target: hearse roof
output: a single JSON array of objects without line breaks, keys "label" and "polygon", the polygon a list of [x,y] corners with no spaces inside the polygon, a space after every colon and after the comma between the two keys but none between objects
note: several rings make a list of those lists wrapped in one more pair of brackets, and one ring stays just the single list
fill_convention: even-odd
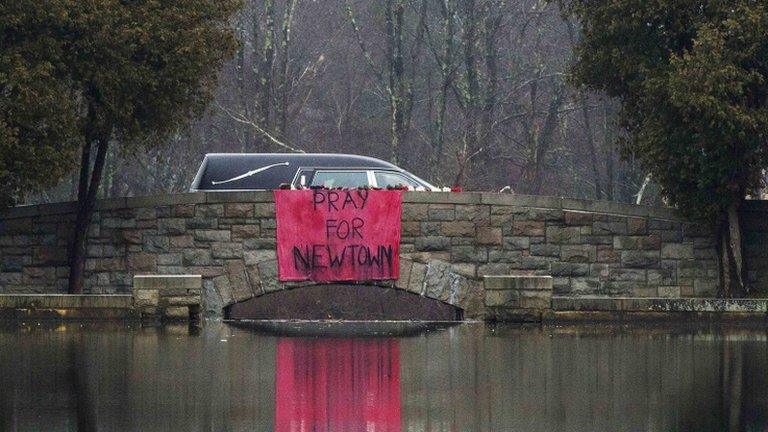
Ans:
[{"label": "hearse roof", "polygon": [[[243,153],[212,153],[206,155],[194,181],[192,185],[192,190],[228,190],[273,189],[277,188],[282,184],[291,182],[300,167],[352,168],[381,168],[391,170],[402,171],[402,169],[390,163],[375,158],[363,156],[346,154],[311,154],[277,153],[247,154]],[[247,176],[243,176],[253,171],[259,171]]]}]

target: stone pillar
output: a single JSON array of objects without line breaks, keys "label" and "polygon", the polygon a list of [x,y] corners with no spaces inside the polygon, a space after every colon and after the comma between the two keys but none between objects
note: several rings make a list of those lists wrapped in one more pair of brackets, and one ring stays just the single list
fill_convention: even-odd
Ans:
[{"label": "stone pillar", "polygon": [[143,319],[152,319],[161,318],[171,320],[194,320],[199,318],[201,307],[202,275],[134,275],[133,286],[134,307],[140,312]]}]

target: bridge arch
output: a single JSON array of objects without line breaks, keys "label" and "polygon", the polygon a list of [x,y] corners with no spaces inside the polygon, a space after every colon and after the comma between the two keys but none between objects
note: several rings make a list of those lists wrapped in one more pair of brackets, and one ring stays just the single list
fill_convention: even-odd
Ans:
[{"label": "bridge arch", "polygon": [[277,276],[277,262],[273,260],[264,261],[253,267],[235,263],[227,268],[227,274],[213,280],[215,289],[224,301],[222,305],[226,317],[233,319],[406,319],[452,320],[463,318],[463,310],[468,308],[472,299],[471,292],[479,288],[470,279],[457,273],[450,263],[438,260],[421,263],[405,258],[400,258],[400,278],[396,281],[372,281],[357,283],[341,283],[319,284],[311,282],[279,282]]},{"label": "bridge arch", "polygon": [[235,320],[285,320],[294,319],[317,320],[402,320],[451,321],[463,319],[463,309],[436,299],[392,287],[366,284],[324,284],[294,287],[260,295],[244,301],[232,304],[225,308],[224,318]]}]

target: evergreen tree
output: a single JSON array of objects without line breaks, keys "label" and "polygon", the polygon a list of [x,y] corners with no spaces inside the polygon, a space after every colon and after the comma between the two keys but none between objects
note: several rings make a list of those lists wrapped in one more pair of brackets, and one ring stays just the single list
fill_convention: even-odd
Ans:
[{"label": "evergreen tree", "polygon": [[762,173],[768,164],[768,6],[764,0],[574,0],[566,6],[583,24],[583,35],[577,46],[573,73],[575,81],[589,88],[604,91],[622,103],[621,120],[629,135],[623,143],[624,151],[635,156],[660,185],[667,199],[687,215],[720,224],[722,295],[728,297],[747,293],[742,262],[742,243],[738,212],[745,197],[762,186]]},{"label": "evergreen tree", "polygon": [[[42,154],[62,166],[71,161],[70,149],[71,144],[80,149],[80,162],[77,215],[70,255],[69,292],[82,293],[85,264],[86,238],[109,147],[116,146],[122,151],[158,143],[204,109],[216,84],[216,72],[223,62],[233,54],[236,43],[228,24],[231,15],[240,4],[235,0],[61,0],[49,2],[30,0],[14,0],[0,5],[0,20],[3,29],[0,68],[15,62],[46,70],[49,83],[41,83],[42,95],[50,97],[48,101],[24,94],[5,96],[16,82],[23,82],[28,77],[12,68],[12,74],[0,76],[0,107],[7,126],[3,129],[2,150],[44,148]],[[20,172],[16,156],[2,154],[3,161],[12,161],[0,173],[33,182],[36,178]],[[39,144],[32,134],[24,135],[18,124],[44,135],[45,141]],[[45,171],[45,164],[33,154],[25,157],[35,160],[35,166]],[[27,48],[31,41],[42,41]],[[58,172],[50,172],[52,180]],[[12,108],[21,104],[19,111]]]}]

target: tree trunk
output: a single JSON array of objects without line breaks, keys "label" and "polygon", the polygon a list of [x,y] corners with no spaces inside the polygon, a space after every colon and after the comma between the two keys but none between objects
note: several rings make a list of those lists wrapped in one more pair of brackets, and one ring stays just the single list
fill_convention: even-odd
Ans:
[{"label": "tree trunk", "polygon": [[639,190],[636,196],[636,200],[635,204],[639,205],[643,203],[642,202],[644,195],[646,189],[650,182],[651,178],[651,174],[647,174],[649,175],[646,175],[640,189]]},{"label": "tree trunk", "polygon": [[721,285],[720,296],[725,298],[738,297],[744,297],[748,292],[747,287],[744,281],[744,271],[742,245],[742,239],[739,214],[740,201],[735,201],[726,209],[725,221],[721,229],[720,251],[721,263]]},{"label": "tree trunk", "polygon": [[561,84],[555,88],[555,94],[550,102],[544,124],[536,140],[536,144],[535,161],[532,188],[532,195],[541,195],[543,183],[546,158],[553,140],[553,137],[559,125],[559,110],[565,98],[565,86]]},{"label": "tree trunk", "polygon": [[[272,91],[274,83],[273,79],[274,75],[276,28],[275,24],[276,18],[275,0],[264,0],[265,27],[263,41],[263,47],[261,55],[261,62],[259,68],[259,88],[260,92],[258,101],[259,115],[259,121],[257,122],[262,129],[266,131],[273,131],[271,113],[273,95]],[[269,140],[262,136],[262,148],[270,144]]]},{"label": "tree trunk", "polygon": [[75,227],[70,253],[70,266],[68,290],[69,294],[79,294],[84,292],[84,283],[87,240],[87,236],[105,163],[108,146],[108,138],[110,134],[106,134],[98,140],[96,160],[88,182],[88,176],[90,169],[90,153],[91,141],[87,140],[83,147],[83,152],[80,170],[80,180],[78,193],[77,212]]},{"label": "tree trunk", "polygon": [[441,3],[442,19],[443,43],[443,49],[442,56],[438,56],[438,60],[440,68],[441,84],[437,104],[438,105],[435,126],[436,133],[434,142],[433,165],[435,172],[440,172],[440,166],[443,154],[445,137],[444,135],[448,96],[450,90],[453,83],[454,71],[453,73],[454,51],[454,33],[455,10],[453,2],[449,0],[445,0]]},{"label": "tree trunk", "polygon": [[294,12],[297,0],[289,0],[285,7],[281,29],[281,33],[280,48],[281,52],[279,74],[279,102],[277,105],[277,118],[279,135],[281,139],[287,140],[288,130],[288,119],[289,83],[290,65],[289,60],[291,40],[291,35]]}]

